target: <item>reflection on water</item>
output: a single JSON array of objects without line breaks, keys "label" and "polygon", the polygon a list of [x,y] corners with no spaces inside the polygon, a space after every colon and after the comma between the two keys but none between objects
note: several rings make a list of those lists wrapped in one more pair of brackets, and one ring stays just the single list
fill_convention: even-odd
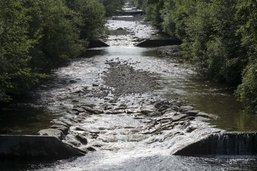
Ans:
[{"label": "reflection on water", "polygon": [[39,130],[44,129],[48,127],[50,127],[50,122],[53,118],[53,115],[48,112],[46,112],[42,109],[40,109],[30,106],[14,106],[12,107],[8,107],[0,110],[0,134],[20,134],[24,135],[28,134],[28,135],[37,133]]}]

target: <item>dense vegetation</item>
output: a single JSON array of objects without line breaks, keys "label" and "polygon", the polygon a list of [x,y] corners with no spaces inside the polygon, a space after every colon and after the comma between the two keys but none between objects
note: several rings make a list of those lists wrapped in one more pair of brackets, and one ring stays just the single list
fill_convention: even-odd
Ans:
[{"label": "dense vegetation", "polygon": [[48,70],[68,60],[69,58],[78,56],[82,52],[86,50],[89,41],[103,35],[105,30],[104,26],[106,14],[111,15],[111,11],[115,11],[121,7],[122,1],[120,0],[42,0],[0,0],[0,102],[9,101],[11,97],[16,96],[25,92],[41,81],[45,77]]},{"label": "dense vegetation", "polygon": [[146,11],[148,19],[156,26],[163,31],[171,35],[175,35],[180,38],[183,42],[182,46],[184,58],[196,64],[199,73],[205,78],[220,82],[226,83],[233,86],[238,87],[236,93],[241,100],[250,111],[257,112],[257,24],[257,0],[167,0],[134,0],[135,3]]},{"label": "dense vegetation", "polygon": [[126,1],[127,0],[100,0],[100,2],[104,5],[106,10],[106,14],[108,17],[116,14],[117,10],[121,10],[121,9]]}]

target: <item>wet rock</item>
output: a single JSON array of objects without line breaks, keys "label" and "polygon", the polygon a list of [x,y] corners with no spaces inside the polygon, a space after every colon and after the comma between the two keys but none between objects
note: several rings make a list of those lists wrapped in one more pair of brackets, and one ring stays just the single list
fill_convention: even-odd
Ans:
[{"label": "wet rock", "polygon": [[158,102],[157,102],[154,104],[155,108],[159,109],[163,107],[164,106],[168,108],[169,106],[170,108],[170,104],[171,105],[169,101],[160,101]]},{"label": "wet rock", "polygon": [[120,104],[118,108],[119,110],[122,109],[127,109],[127,105],[125,104]]},{"label": "wet rock", "polygon": [[191,110],[184,112],[189,116],[195,116],[200,112],[197,110]]},{"label": "wet rock", "polygon": [[57,125],[62,125],[66,127],[69,127],[69,125],[59,120],[55,119],[50,122]]},{"label": "wet rock", "polygon": [[69,144],[75,147],[78,147],[82,145],[77,141],[72,139],[71,139],[70,139],[66,142]]},{"label": "wet rock", "polygon": [[55,124],[56,125],[52,125],[51,127],[52,129],[56,129],[61,131],[65,134],[67,134],[69,129],[67,126]]},{"label": "wet rock", "polygon": [[50,136],[55,137],[61,140],[62,138],[63,140],[64,135],[62,131],[57,129],[42,129],[44,130],[40,130],[38,133],[39,135],[44,136]]},{"label": "wet rock", "polygon": [[186,114],[176,114],[172,116],[172,118],[174,122],[183,120],[184,119],[188,117]]},{"label": "wet rock", "polygon": [[72,84],[77,83],[77,81],[75,80],[70,80],[69,82]]},{"label": "wet rock", "polygon": [[155,111],[155,107],[153,106],[143,106],[145,107],[141,107],[140,110],[142,114],[146,115],[150,115],[154,113]]},{"label": "wet rock", "polygon": [[191,110],[193,110],[195,108],[191,106],[181,106],[180,109],[180,111],[185,112]]},{"label": "wet rock", "polygon": [[92,152],[96,151],[96,149],[92,147],[88,147],[87,150]]},{"label": "wet rock", "polygon": [[179,111],[180,109],[180,107],[176,105],[173,105],[172,104],[171,109],[175,111]]},{"label": "wet rock", "polygon": [[75,130],[80,131],[85,131],[87,130],[82,127],[77,127],[79,126],[75,127]]},{"label": "wet rock", "polygon": [[187,133],[190,133],[197,129],[197,128],[193,126],[189,126],[186,130]]},{"label": "wet rock", "polygon": [[73,124],[69,119],[62,117],[58,120],[61,120],[59,121],[67,125],[68,126],[74,125]]},{"label": "wet rock", "polygon": [[107,47],[110,46],[101,40],[93,40],[89,42],[89,48],[103,47]]},{"label": "wet rock", "polygon": [[120,27],[116,30],[124,30],[124,29]]},{"label": "wet rock", "polygon": [[129,114],[135,113],[135,111],[130,109],[128,109],[127,108],[126,113]]},{"label": "wet rock", "polygon": [[190,121],[182,121],[184,122],[180,122],[180,129],[184,130],[188,130],[187,129],[190,125]]},{"label": "wet rock", "polygon": [[72,111],[74,111],[78,113],[81,113],[85,111],[83,108],[77,107],[79,108],[73,108]]},{"label": "wet rock", "polygon": [[94,114],[100,114],[104,113],[103,110],[98,109],[87,106],[83,106],[83,110],[84,109],[88,112]]},{"label": "wet rock", "polygon": [[80,135],[76,135],[75,138],[79,141],[80,141],[81,144],[86,145],[88,142],[88,140],[84,137]]},{"label": "wet rock", "polygon": [[197,116],[202,117],[208,119],[218,119],[218,116],[212,114],[208,114],[203,112],[199,112],[197,115]]},{"label": "wet rock", "polygon": [[126,113],[126,111],[124,110],[108,110],[103,113],[108,114],[119,114]]},{"label": "wet rock", "polygon": [[146,40],[137,44],[136,46],[141,47],[157,47],[171,45],[180,45],[181,43],[182,42],[178,39],[174,37],[175,38],[167,39],[158,39]]},{"label": "wet rock", "polygon": [[[78,103],[80,101],[78,100],[72,100],[72,103]],[[74,92],[77,93],[81,93],[79,92]]]}]

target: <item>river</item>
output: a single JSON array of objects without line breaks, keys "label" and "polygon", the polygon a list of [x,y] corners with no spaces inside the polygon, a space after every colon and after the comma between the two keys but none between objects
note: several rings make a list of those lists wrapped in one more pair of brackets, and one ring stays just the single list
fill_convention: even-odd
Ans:
[{"label": "river", "polygon": [[[108,20],[107,26],[110,30],[110,34],[106,41],[111,47],[90,49],[83,57],[75,59],[67,66],[59,68],[53,71],[49,80],[38,88],[26,98],[12,104],[1,111],[0,122],[0,129],[3,134],[33,134],[42,129],[50,127],[52,119],[73,114],[69,111],[82,104],[88,104],[96,106],[102,106],[106,108],[126,105],[128,109],[135,110],[140,106],[150,104],[157,99],[174,100],[185,102],[204,112],[211,113],[220,117],[216,120],[211,120],[209,125],[203,125],[211,130],[218,128],[233,131],[257,131],[257,117],[243,112],[240,103],[236,101],[230,88],[222,85],[215,84],[199,79],[192,66],[178,62],[175,58],[165,58],[158,55],[159,48],[142,48],[133,46],[141,40],[158,36],[157,31],[143,20],[143,16],[118,16]],[[173,170],[257,170],[257,163],[255,157],[245,156],[184,157],[172,155],[171,143],[176,144],[179,140],[166,141],[163,135],[142,135],[139,131],[144,129],[144,122],[148,122],[147,118],[135,120],[133,116],[124,113],[118,114],[111,114],[91,115],[70,129],[75,132],[78,127],[92,131],[100,132],[98,142],[91,142],[95,147],[99,147],[97,151],[78,158],[48,163],[13,161],[0,161],[0,170],[64,170],[71,171],[94,170]]]}]

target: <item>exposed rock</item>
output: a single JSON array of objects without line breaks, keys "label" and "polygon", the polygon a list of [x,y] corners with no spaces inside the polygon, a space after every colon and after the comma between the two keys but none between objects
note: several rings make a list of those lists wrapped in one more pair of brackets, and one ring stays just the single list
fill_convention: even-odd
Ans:
[{"label": "exposed rock", "polygon": [[140,110],[142,114],[146,115],[150,115],[154,113],[156,109],[155,108],[154,106],[143,106],[143,108],[142,106]]},{"label": "exposed rock", "polygon": [[52,129],[56,129],[61,131],[65,134],[67,134],[69,129],[67,126],[55,124],[56,125],[52,125],[51,127]]},{"label": "exposed rock", "polygon": [[62,117],[58,119],[61,120],[59,121],[67,125],[68,126],[74,125],[73,124],[69,119]]},{"label": "exposed rock", "polygon": [[96,149],[92,147],[88,147],[87,150],[92,152],[95,151],[96,151]]},{"label": "exposed rock", "polygon": [[191,110],[193,110],[195,108],[191,106],[181,106],[180,109],[181,112],[185,112]]},{"label": "exposed rock", "polygon": [[66,127],[69,127],[69,125],[59,120],[55,119],[50,122],[57,125],[62,125]]},{"label": "exposed rock", "polygon": [[76,108],[74,108],[71,110],[78,114],[86,111],[82,108],[78,107]]},{"label": "exposed rock", "polygon": [[195,116],[200,112],[198,110],[189,110],[185,112],[187,115],[191,116]]},{"label": "exposed rock", "polygon": [[75,80],[70,80],[69,82],[72,84],[77,83],[77,81]]},{"label": "exposed rock", "polygon": [[199,117],[201,117],[209,119],[218,119],[218,116],[212,114],[208,114],[203,112],[200,112],[196,115]]},{"label": "exposed rock", "polygon": [[89,47],[90,48],[102,47],[106,47],[110,46],[101,40],[92,40],[91,42],[90,40]]},{"label": "exposed rock", "polygon": [[87,106],[83,106],[82,108],[86,110],[88,112],[94,114],[101,114],[104,112],[102,110],[94,108]]},{"label": "exposed rock", "polygon": [[44,136],[50,136],[55,137],[61,140],[62,138],[63,140],[64,135],[62,131],[57,129],[42,129],[44,130],[40,130],[38,133],[39,135]]},{"label": "exposed rock", "polygon": [[175,38],[165,39],[160,39],[150,40],[146,40],[137,44],[136,46],[141,47],[157,47],[171,45],[180,45],[181,43],[181,41],[177,38],[173,37]]},{"label": "exposed rock", "polygon": [[70,139],[65,142],[75,147],[78,147],[82,145],[77,141],[73,139]]},{"label": "exposed rock", "polygon": [[98,87],[99,85],[95,83],[93,83],[92,86],[94,87]]},{"label": "exposed rock", "polygon": [[84,145],[86,145],[88,142],[88,140],[84,137],[80,135],[77,135],[74,137]]},{"label": "exposed rock", "polygon": [[80,127],[75,127],[75,130],[80,131],[86,131],[84,128]]},{"label": "exposed rock", "polygon": [[187,133],[190,133],[197,129],[197,128],[193,126],[189,126],[186,130]]}]

